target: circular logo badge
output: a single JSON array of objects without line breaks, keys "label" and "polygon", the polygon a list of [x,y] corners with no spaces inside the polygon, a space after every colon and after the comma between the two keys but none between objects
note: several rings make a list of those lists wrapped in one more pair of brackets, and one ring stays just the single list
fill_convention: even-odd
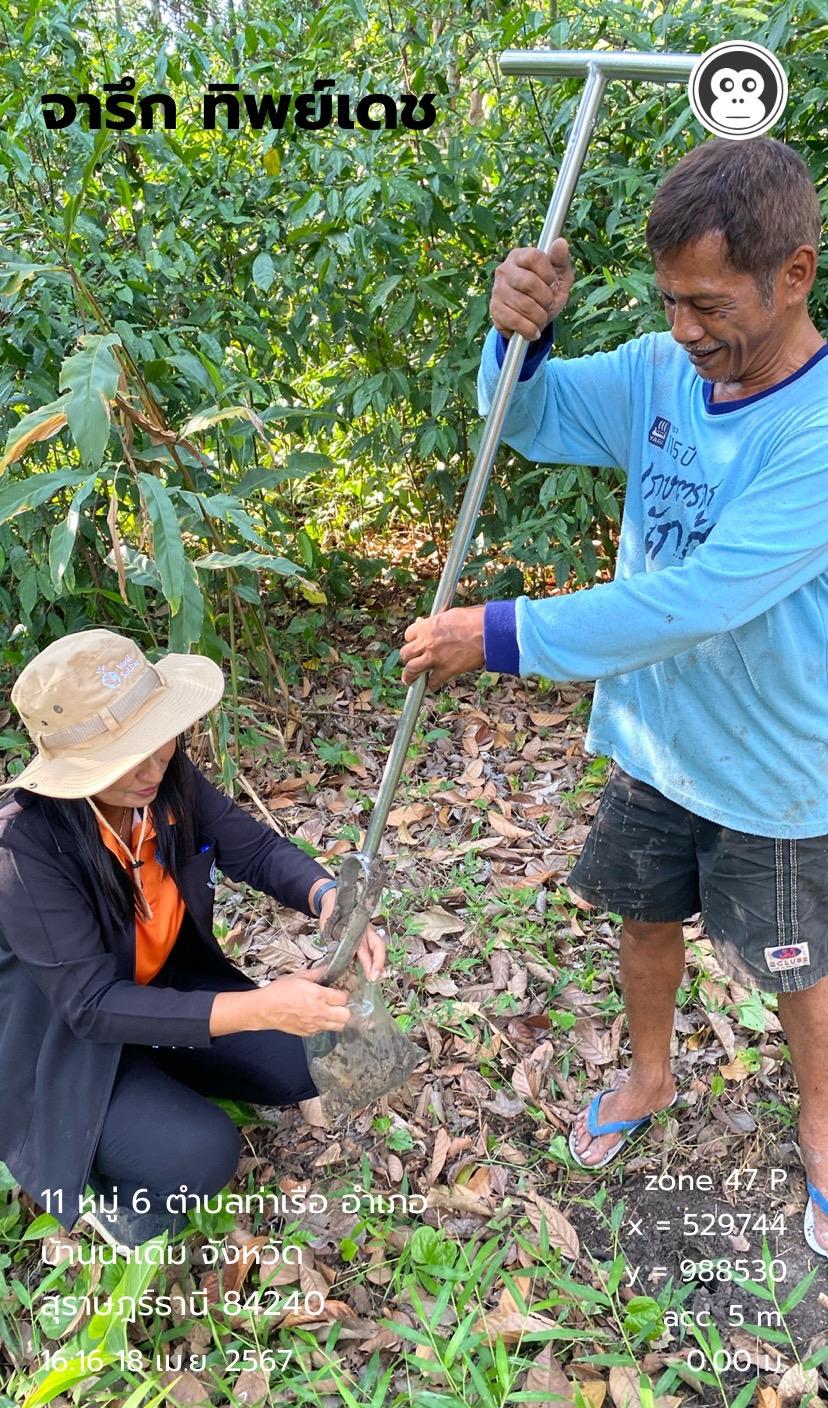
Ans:
[{"label": "circular logo badge", "polygon": [[774,54],[762,46],[749,41],[726,41],[715,46],[702,55],[693,67],[688,84],[688,95],[692,111],[706,129],[719,137],[741,140],[762,135],[778,121],[787,103],[788,86],[785,72]]}]

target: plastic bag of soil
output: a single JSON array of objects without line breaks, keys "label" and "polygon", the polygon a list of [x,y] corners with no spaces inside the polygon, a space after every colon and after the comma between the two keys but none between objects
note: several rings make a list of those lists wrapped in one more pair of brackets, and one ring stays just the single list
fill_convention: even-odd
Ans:
[{"label": "plastic bag of soil", "polygon": [[423,1054],[398,1026],[385,1005],[380,983],[368,981],[358,964],[353,979],[340,984],[349,987],[354,982],[349,1003],[351,1018],[341,1031],[325,1031],[303,1038],[310,1073],[330,1117],[352,1112],[404,1084]]}]

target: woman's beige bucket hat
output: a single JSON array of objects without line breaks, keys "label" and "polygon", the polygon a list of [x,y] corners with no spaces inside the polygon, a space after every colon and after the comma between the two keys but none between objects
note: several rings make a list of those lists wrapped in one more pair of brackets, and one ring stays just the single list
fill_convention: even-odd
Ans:
[{"label": "woman's beige bucket hat", "polygon": [[85,798],[108,787],[212,709],[222,697],[225,681],[219,665],[201,655],[168,654],[152,665],[130,639],[102,628],[68,634],[49,645],[21,671],[10,696],[38,750],[37,757],[18,775],[0,786],[0,792],[14,787],[57,798]]}]

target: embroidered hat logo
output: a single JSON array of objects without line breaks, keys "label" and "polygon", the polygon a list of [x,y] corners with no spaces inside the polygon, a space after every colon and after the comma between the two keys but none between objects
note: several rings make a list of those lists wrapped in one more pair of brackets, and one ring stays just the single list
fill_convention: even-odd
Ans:
[{"label": "embroidered hat logo", "polygon": [[124,680],[140,668],[139,662],[134,656],[127,654],[111,668],[102,664],[97,667],[96,674],[101,683],[108,689],[119,689]]}]

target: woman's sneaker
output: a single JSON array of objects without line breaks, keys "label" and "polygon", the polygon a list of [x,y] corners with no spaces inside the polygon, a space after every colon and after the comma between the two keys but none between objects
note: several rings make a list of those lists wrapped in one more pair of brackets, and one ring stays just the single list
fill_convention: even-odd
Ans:
[{"label": "woman's sneaker", "polygon": [[149,1211],[141,1213],[128,1209],[117,1210],[113,1216],[106,1216],[96,1211],[88,1211],[81,1214],[79,1221],[90,1226],[109,1244],[124,1256],[130,1256],[135,1249],[166,1232],[171,1240],[188,1226],[187,1214]]}]

